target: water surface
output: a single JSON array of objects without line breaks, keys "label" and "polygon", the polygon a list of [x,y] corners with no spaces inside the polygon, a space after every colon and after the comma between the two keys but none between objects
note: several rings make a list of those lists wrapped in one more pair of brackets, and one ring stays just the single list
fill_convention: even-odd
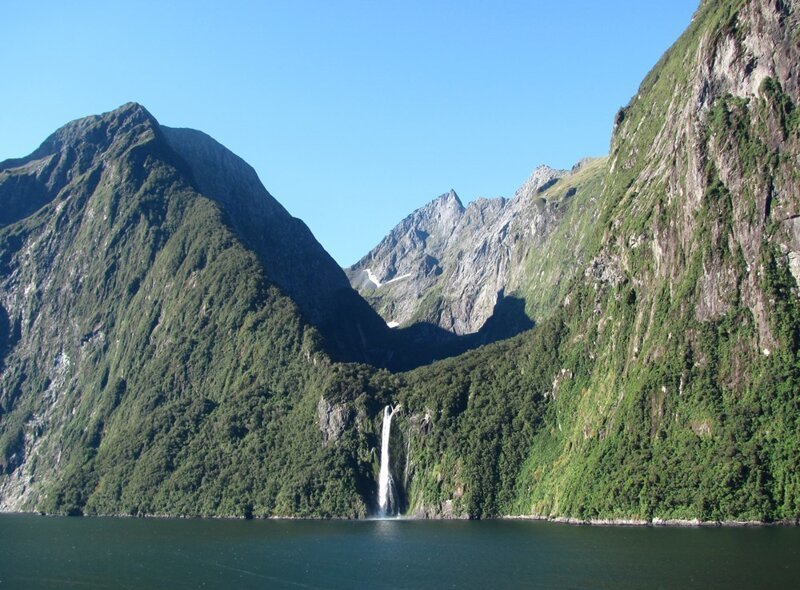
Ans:
[{"label": "water surface", "polygon": [[428,522],[393,520],[353,522],[331,521],[253,521],[39,517],[30,515],[1,515],[0,520],[0,588],[14,588],[458,588],[797,588],[800,571],[800,529],[776,527],[741,529],[695,529],[588,527],[524,521]]}]

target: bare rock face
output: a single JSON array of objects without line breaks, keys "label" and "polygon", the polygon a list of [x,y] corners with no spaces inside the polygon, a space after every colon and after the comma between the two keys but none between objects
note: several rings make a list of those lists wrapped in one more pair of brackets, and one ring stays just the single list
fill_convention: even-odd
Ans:
[{"label": "bare rock face", "polygon": [[584,276],[594,284],[596,289],[599,285],[606,284],[610,284],[616,286],[624,282],[625,278],[624,274],[620,268],[618,261],[600,256],[594,259],[584,272]]},{"label": "bare rock face", "polygon": [[[722,318],[736,304],[751,309],[759,333],[757,349],[769,349],[774,346],[769,317],[770,302],[762,287],[772,247],[778,247],[796,280],[800,275],[800,256],[795,224],[800,194],[793,155],[798,149],[796,126],[790,114],[800,102],[800,87],[796,73],[800,57],[800,46],[797,42],[800,17],[796,1],[750,0],[733,9],[719,2],[704,2],[681,43],[690,47],[682,65],[682,77],[674,73],[648,76],[626,110],[611,142],[611,173],[632,175],[623,203],[628,219],[635,219],[649,207],[655,206],[657,212],[639,233],[645,235],[642,246],[649,249],[653,259],[652,275],[639,271],[632,281],[642,293],[656,283],[678,284],[690,259],[702,256],[694,315],[701,322]],[[615,233],[606,236],[607,251],[623,252],[621,267],[634,268],[638,266],[629,243],[638,237],[621,231],[627,224],[618,219]],[[655,205],[643,195],[663,195]],[[718,28],[707,28],[707,23],[715,18],[721,23]],[[706,235],[705,245],[697,238]]]},{"label": "bare rock face", "polygon": [[787,219],[782,222],[782,229],[784,233],[782,243],[781,241],[782,248],[788,258],[789,268],[797,284],[800,285],[800,216],[795,216]]},{"label": "bare rock face", "polygon": [[367,256],[347,271],[353,285],[363,294],[373,295],[387,291],[407,293],[407,299],[397,299],[388,303],[385,316],[390,325],[404,323],[413,317],[417,300],[436,284],[443,271],[441,263],[453,234],[464,214],[465,209],[455,192],[451,190],[412,214],[404,220]]},{"label": "bare rock face", "polygon": [[[426,321],[458,335],[476,333],[494,313],[499,301],[522,282],[523,264],[530,250],[545,239],[560,217],[559,205],[542,198],[541,194],[571,173],[540,165],[511,198],[477,199],[464,207],[455,192],[451,190],[410,215],[399,224],[373,250],[347,271],[352,285],[364,296],[392,327]],[[565,188],[563,197],[570,198],[569,189]]]},{"label": "bare rock face", "polygon": [[332,404],[323,397],[321,397],[317,405],[319,429],[322,434],[323,442],[323,446],[327,446],[330,443],[336,441],[348,425],[350,420],[350,412],[348,408],[341,404]]}]

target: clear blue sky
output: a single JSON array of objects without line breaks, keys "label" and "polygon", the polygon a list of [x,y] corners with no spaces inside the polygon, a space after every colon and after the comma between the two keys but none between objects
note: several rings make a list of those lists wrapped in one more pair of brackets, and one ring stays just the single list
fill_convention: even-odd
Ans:
[{"label": "clear blue sky", "polygon": [[207,132],[253,165],[268,190],[294,215],[303,219],[330,253],[343,265],[357,261],[409,212],[453,187],[465,202],[479,196],[510,196],[539,163],[567,168],[583,156],[606,154],[614,113],[634,95],[642,78],[689,23],[699,0],[647,2],[640,0],[575,0],[571,2],[436,0],[394,2],[372,1],[112,1],[6,2],[0,22],[0,54],[5,55],[0,93],[0,159],[26,155],[61,124],[81,116],[108,111],[128,101],[142,102],[164,125],[191,127]]}]

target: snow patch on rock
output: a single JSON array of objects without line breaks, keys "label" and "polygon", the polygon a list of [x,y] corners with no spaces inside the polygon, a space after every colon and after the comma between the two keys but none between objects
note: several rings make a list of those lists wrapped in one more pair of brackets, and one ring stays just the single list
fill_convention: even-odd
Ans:
[{"label": "snow patch on rock", "polygon": [[412,273],[407,273],[393,278],[387,281],[382,282],[369,267],[365,271],[367,275],[368,280],[374,284],[376,288],[380,288],[381,286],[386,285],[408,278],[412,276]]}]

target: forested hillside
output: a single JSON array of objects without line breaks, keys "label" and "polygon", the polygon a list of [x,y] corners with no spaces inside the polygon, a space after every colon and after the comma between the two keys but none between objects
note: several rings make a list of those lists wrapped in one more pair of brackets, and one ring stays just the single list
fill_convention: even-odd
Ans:
[{"label": "forested hillside", "polygon": [[594,255],[551,317],[512,344],[490,347],[465,357],[475,364],[449,362],[413,372],[405,393],[414,412],[432,411],[432,435],[412,438],[411,453],[419,446],[410,504],[437,507],[444,497],[469,515],[506,514],[562,515],[581,518],[792,520],[800,516],[800,438],[800,395],[797,214],[800,207],[798,82],[792,73],[798,63],[798,13],[794,2],[704,1],[689,29],[644,80],[637,97],[618,113],[597,224],[593,229]]}]

